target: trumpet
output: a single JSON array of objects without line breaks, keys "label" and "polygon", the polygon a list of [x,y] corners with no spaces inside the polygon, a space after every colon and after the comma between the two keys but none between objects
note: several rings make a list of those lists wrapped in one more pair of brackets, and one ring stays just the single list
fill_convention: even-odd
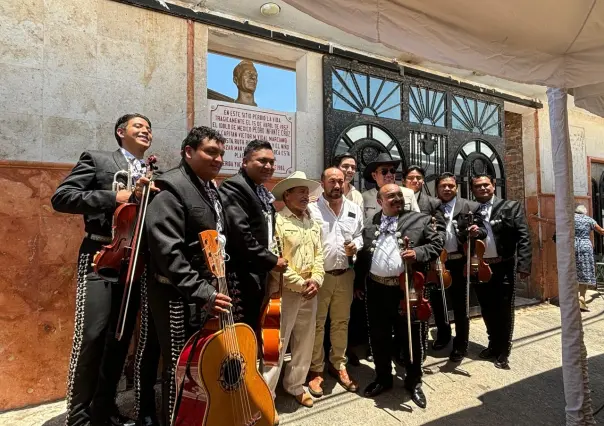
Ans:
[{"label": "trumpet", "polygon": [[[132,167],[133,166],[129,165],[128,170],[123,170],[117,171],[114,175],[112,186],[112,191],[117,192],[125,189],[132,192],[133,188],[132,181]],[[117,179],[121,176],[125,176],[127,184],[125,185]]]}]

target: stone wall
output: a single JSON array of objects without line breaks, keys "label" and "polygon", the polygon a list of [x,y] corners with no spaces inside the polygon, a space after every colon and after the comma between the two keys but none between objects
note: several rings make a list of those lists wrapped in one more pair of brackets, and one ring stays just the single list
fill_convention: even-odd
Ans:
[{"label": "stone wall", "polygon": [[[525,191],[524,168],[523,143],[523,115],[505,110],[505,127],[504,134],[505,146],[504,161],[506,169],[506,198],[512,200],[518,201],[525,207]],[[516,284],[517,290],[517,295],[523,297],[530,297],[533,293],[531,286],[531,278],[523,280],[518,279]],[[537,239],[532,234],[532,241]]]},{"label": "stone wall", "polygon": [[85,7],[79,0],[19,0],[0,4],[0,73],[3,77],[0,82],[0,159],[54,162],[75,162],[82,150],[89,149],[117,149],[113,128],[116,118],[125,113],[136,111],[143,113],[151,119],[154,133],[153,152],[168,163],[174,164],[178,157],[178,145],[186,132],[187,21],[107,0],[88,0]]},{"label": "stone wall", "polygon": [[[163,169],[178,164],[181,143],[190,125],[208,125],[206,84],[207,76],[208,26],[108,0],[20,0],[0,2],[0,176],[0,269],[0,359],[0,411],[65,397],[66,376],[73,332],[76,258],[83,232],[82,217],[55,213],[49,203],[50,196],[84,150],[114,150],[118,147],[113,134],[114,121],[125,112],[141,112],[152,121],[154,138],[149,154],[156,154]],[[313,178],[319,178],[322,168],[322,55],[302,52],[295,65],[297,77],[297,149],[296,166]]]},{"label": "stone wall", "polygon": [[506,198],[524,203],[525,196],[524,183],[523,141],[522,140],[522,115],[513,112],[505,111],[505,129],[504,133],[505,145],[504,161],[506,169]]},{"label": "stone wall", "polygon": [[21,0],[0,2],[0,159],[0,311],[0,411],[64,397],[73,329],[77,253],[83,233],[82,217],[55,213],[49,203],[52,193],[85,149],[115,150],[118,146],[112,134],[115,121],[123,113],[136,111],[148,115],[152,122],[154,137],[152,152],[157,154],[164,167],[178,162],[179,146],[186,133],[187,78],[187,21],[106,0],[88,0],[85,4],[77,0]]},{"label": "stone wall", "polygon": [[83,223],[80,217],[55,213],[50,204],[50,198],[59,183],[70,170],[71,165],[56,165],[29,163],[0,162],[0,271],[0,363],[0,411],[64,397],[66,378],[73,332],[77,252],[83,235]]}]

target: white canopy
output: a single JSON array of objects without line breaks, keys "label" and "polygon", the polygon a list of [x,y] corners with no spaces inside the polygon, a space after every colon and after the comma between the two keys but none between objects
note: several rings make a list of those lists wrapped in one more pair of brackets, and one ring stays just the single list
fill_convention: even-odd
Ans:
[{"label": "white canopy", "polygon": [[579,311],[577,278],[575,269],[571,147],[568,130],[567,89],[574,94],[576,105],[604,117],[604,0],[330,0],[282,0],[307,14],[349,33],[429,61],[475,71],[523,83],[547,85],[552,141],[552,157],[555,173],[558,275],[562,329],[562,356],[567,425],[595,425],[592,412],[581,316]]},{"label": "white canopy", "polygon": [[604,1],[600,0],[410,0],[283,0],[306,14],[349,33],[429,61],[475,71],[509,80],[561,88],[573,89],[576,105],[604,117]]}]

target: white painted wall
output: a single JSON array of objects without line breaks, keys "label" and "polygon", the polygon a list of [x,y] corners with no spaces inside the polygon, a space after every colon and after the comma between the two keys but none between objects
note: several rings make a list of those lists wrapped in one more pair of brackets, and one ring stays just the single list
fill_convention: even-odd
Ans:
[{"label": "white painted wall", "polygon": [[323,88],[322,55],[308,52],[296,63],[297,99],[296,130],[297,134],[296,145],[296,168],[305,172],[308,178],[319,179],[324,168],[323,161],[324,142],[323,125]]},{"label": "white painted wall", "polygon": [[[604,158],[604,118],[596,116],[574,106],[573,99],[569,96],[569,131],[573,148],[573,176],[575,196],[586,196],[591,185],[588,181],[587,156]],[[548,109],[548,105],[544,103],[544,108],[538,112],[539,118],[539,134],[541,155],[542,193],[554,193],[554,182],[551,146],[551,135]]]},{"label": "white painted wall", "polygon": [[522,131],[523,153],[524,176],[525,190],[525,196],[533,196],[537,195],[537,162],[536,157],[537,153],[536,146],[536,134],[535,129],[536,125],[535,114],[534,110],[533,110],[522,113]]}]

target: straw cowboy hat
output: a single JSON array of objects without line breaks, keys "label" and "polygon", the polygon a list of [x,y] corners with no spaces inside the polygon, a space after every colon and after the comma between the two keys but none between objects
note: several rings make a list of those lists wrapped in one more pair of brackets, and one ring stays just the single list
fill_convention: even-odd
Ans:
[{"label": "straw cowboy hat", "polygon": [[363,173],[363,178],[368,182],[372,183],[376,183],[373,177],[372,178],[372,173],[375,172],[378,167],[384,165],[392,165],[396,170],[400,164],[400,160],[393,160],[388,153],[380,153],[374,160],[367,165]]},{"label": "straw cowboy hat", "polygon": [[288,190],[297,187],[301,186],[308,187],[309,191],[312,192],[320,186],[320,183],[312,180],[307,179],[305,173],[300,171],[296,171],[275,185],[271,191],[275,197],[276,201],[283,201],[283,193]]}]

